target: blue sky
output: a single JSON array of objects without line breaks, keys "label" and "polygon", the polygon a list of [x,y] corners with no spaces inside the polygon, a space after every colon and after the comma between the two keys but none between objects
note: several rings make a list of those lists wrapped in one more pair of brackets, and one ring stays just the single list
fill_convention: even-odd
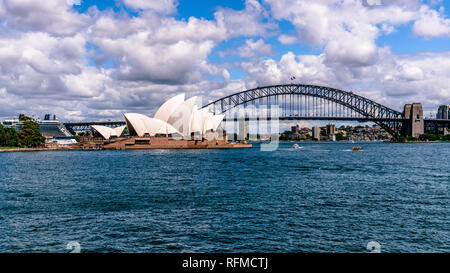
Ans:
[{"label": "blue sky", "polygon": [[432,113],[439,104],[450,103],[450,73],[450,1],[428,0],[336,0],[324,1],[302,0],[213,0],[207,1],[185,0],[50,0],[43,2],[28,0],[21,1],[3,0],[0,4],[0,85],[0,117],[11,117],[23,112],[40,116],[46,113],[54,113],[67,120],[120,118],[121,113],[133,111],[151,115],[166,98],[184,92],[187,96],[200,95],[207,101],[257,86],[287,83],[293,75],[302,83],[319,84],[353,91],[396,109],[401,109],[406,102],[421,101],[427,114]]},{"label": "blue sky", "polygon": [[[415,36],[411,31],[414,22],[410,22],[399,26],[393,33],[382,35],[376,40],[376,44],[381,47],[390,47],[395,54],[413,54],[423,52],[436,52],[448,50],[450,48],[448,38],[429,38],[425,39]],[[214,20],[214,14],[218,9],[227,8],[237,10],[241,10],[245,9],[245,0],[212,0],[200,2],[196,0],[178,0],[177,13],[173,16],[178,20],[183,20],[187,21],[190,17],[203,18],[209,20]],[[298,43],[290,45],[286,45],[279,42],[276,33],[267,37],[267,43],[272,45],[273,49],[273,53],[272,57],[279,58],[287,52],[292,52],[297,55],[304,54],[310,54],[319,55],[323,50],[323,46]],[[129,8],[118,0],[104,0],[100,1],[90,0],[83,0],[80,5],[76,5],[72,6],[81,13],[86,13],[90,7],[95,7],[101,11],[112,10],[118,14],[125,12],[131,16],[139,17],[139,12]],[[212,62],[237,61],[243,60],[238,56],[229,56],[222,57],[217,54],[230,48],[236,48],[245,41],[246,37],[239,37],[222,42],[216,46],[208,59]],[[283,33],[292,35],[296,35],[296,28],[292,23],[287,20],[277,20],[278,28],[278,33]],[[441,7],[444,7],[444,13],[447,17],[450,10],[450,1],[444,1],[437,5],[431,1],[424,1],[437,10]],[[236,80],[245,77],[245,72],[239,69],[230,69],[231,79]],[[102,67],[111,67],[113,62],[109,60]],[[96,49],[91,43],[86,47]],[[92,65],[94,60],[90,60]]]},{"label": "blue sky", "polygon": [[[390,47],[395,54],[414,54],[424,52],[437,52],[449,50],[450,49],[448,38],[444,37],[430,38],[425,39],[415,36],[411,31],[414,22],[410,22],[406,24],[401,25],[392,33],[379,36],[375,43],[380,47]],[[203,18],[209,20],[214,20],[214,14],[218,9],[227,8],[237,10],[241,10],[245,9],[245,0],[230,0],[224,1],[218,0],[202,1],[199,5],[199,1],[193,0],[178,0],[177,13],[173,16],[178,20],[183,20],[187,21],[190,17]],[[297,55],[304,54],[310,54],[319,55],[323,50],[323,46],[298,43],[290,45],[286,45],[279,42],[276,34],[267,37],[267,42],[273,46],[273,53],[272,57],[279,58],[287,52],[292,52]],[[89,0],[83,0],[80,5],[74,5],[74,8],[81,13],[86,13],[90,7],[95,7],[102,11],[111,9],[117,14],[125,12],[131,16],[139,17],[139,12],[129,8],[118,0],[105,0],[101,1]],[[245,41],[245,37],[238,37],[220,43],[209,57],[209,61],[213,62],[236,61],[243,60],[238,56],[229,56],[222,57],[217,54],[230,48],[236,48]],[[278,33],[284,33],[292,35],[296,35],[296,28],[292,23],[286,20],[278,20]],[[448,13],[450,10],[450,1],[444,1],[437,5],[431,1],[424,1],[437,10],[441,7],[445,7],[443,14],[448,17]],[[239,69],[230,69],[231,79],[236,80],[245,77],[245,72]],[[110,60],[102,67],[112,67],[112,61]],[[88,43],[87,48],[97,48]]]},{"label": "blue sky", "polygon": [[[439,51],[448,50],[450,47],[448,38],[433,38],[425,39],[415,36],[411,31],[413,22],[398,27],[394,33],[387,35],[381,35],[377,41],[377,45],[382,46],[391,46],[393,51],[398,54],[410,54],[428,51]],[[218,8],[229,8],[237,10],[241,10],[245,8],[245,0],[210,0],[206,1],[190,0],[178,0],[177,13],[173,16],[179,20],[188,20],[190,17],[203,18],[210,20],[214,19],[214,14]],[[118,0],[104,0],[100,1],[92,0],[82,0],[80,5],[73,5],[74,9],[81,13],[86,13],[90,7],[95,7],[102,11],[112,9],[116,13],[125,12],[131,16],[138,16],[138,12],[129,8]],[[281,55],[284,52],[292,51],[298,54],[316,54],[320,52],[320,48],[310,46],[306,44],[298,44],[286,46],[278,42],[276,36],[270,39],[270,43],[275,46],[276,52]],[[281,20],[278,23],[279,31],[283,33],[296,34],[295,26],[287,20]],[[438,4],[431,4],[437,1],[424,1],[437,10],[441,7],[444,7],[444,11],[445,17],[449,17],[450,7],[450,1],[443,1]],[[230,41],[221,46],[225,47],[233,41]]]}]

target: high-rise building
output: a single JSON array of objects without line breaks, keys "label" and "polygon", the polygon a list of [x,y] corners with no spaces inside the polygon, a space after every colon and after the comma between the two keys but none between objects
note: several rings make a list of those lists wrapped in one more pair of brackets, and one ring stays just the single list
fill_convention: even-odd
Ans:
[{"label": "high-rise building", "polygon": [[320,140],[321,130],[322,129],[318,126],[314,126],[312,129],[312,135],[313,139]]},{"label": "high-rise building", "polygon": [[326,126],[327,132],[327,133],[329,136],[334,135],[335,135],[337,130],[336,131],[336,126],[334,124],[330,123]]},{"label": "high-rise building", "polygon": [[450,105],[441,105],[440,107],[439,105],[438,111],[436,117],[438,119],[450,119]]},{"label": "high-rise building", "polygon": [[297,126],[292,126],[291,129],[291,133],[296,134],[298,134],[300,130],[299,125],[295,125]]}]

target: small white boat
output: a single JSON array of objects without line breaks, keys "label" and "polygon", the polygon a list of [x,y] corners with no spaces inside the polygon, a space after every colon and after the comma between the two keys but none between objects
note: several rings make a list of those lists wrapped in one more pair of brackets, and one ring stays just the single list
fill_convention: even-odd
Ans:
[{"label": "small white boat", "polygon": [[300,149],[303,148],[298,145],[298,144],[294,144],[293,147],[295,149]]}]

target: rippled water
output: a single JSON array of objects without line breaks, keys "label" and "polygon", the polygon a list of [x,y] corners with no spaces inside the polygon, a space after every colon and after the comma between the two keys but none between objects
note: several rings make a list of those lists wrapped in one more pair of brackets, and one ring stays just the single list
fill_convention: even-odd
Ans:
[{"label": "rippled water", "polygon": [[352,143],[298,143],[301,149],[293,149],[293,143],[282,143],[276,152],[261,152],[257,145],[251,149],[225,150],[184,150],[36,152],[30,153],[0,153],[0,252],[65,252],[68,241],[79,241],[83,252],[341,252],[367,252],[366,246],[369,241],[380,242],[382,252],[450,252],[450,163],[450,143],[416,144],[363,143],[364,152],[351,152]]}]

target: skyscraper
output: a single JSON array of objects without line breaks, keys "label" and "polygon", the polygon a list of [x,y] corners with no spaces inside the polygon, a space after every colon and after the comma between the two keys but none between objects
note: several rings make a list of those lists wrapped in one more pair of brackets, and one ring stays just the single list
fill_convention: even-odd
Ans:
[{"label": "skyscraper", "polygon": [[334,124],[330,123],[326,126],[327,132],[327,133],[329,136],[334,135],[335,135],[337,130],[336,131],[336,126]]},{"label": "skyscraper", "polygon": [[438,111],[436,117],[438,119],[449,119],[450,115],[450,105],[441,105],[440,107],[439,105]]},{"label": "skyscraper", "polygon": [[318,126],[314,126],[312,129],[312,133],[313,139],[320,140],[320,138],[321,128]]}]

